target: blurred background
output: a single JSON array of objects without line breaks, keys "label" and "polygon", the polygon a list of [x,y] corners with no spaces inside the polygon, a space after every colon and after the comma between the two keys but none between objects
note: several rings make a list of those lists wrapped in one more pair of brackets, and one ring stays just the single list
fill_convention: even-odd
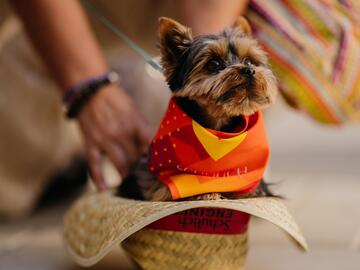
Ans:
[{"label": "blurred background", "polygon": [[[360,270],[360,125],[355,123],[359,113],[360,71],[357,50],[360,49],[358,3],[354,1],[248,1],[220,1],[225,6],[238,4],[238,10],[231,16],[246,15],[262,45],[268,49],[270,60],[279,78],[282,94],[275,105],[264,112],[271,149],[271,162],[267,180],[274,183],[273,191],[286,197],[286,202],[302,230],[309,244],[309,253],[303,253],[277,228],[269,223],[254,219],[250,228],[250,251],[246,269],[328,269]],[[0,269],[14,270],[23,269],[79,269],[67,254],[62,242],[62,218],[68,207],[87,187],[87,168],[81,133],[76,122],[67,121],[64,115],[59,84],[32,45],[25,33],[29,26],[24,15],[20,19],[9,2],[0,0],[0,251]],[[120,85],[134,100],[137,107],[146,117],[151,126],[155,127],[166,108],[169,92],[161,74],[151,68],[97,21],[89,17],[90,22],[106,61],[122,77]],[[196,25],[191,19],[185,20],[181,12],[188,1],[107,1],[89,1],[131,38],[152,55],[156,56],[157,17],[167,16]],[[132,264],[118,248],[90,269],[133,269]],[[200,9],[211,14],[213,1],[194,1],[193,11]],[[114,169],[105,169],[106,178],[118,178]],[[199,33],[206,30],[206,25],[198,28]],[[298,71],[293,73],[284,73],[286,69]],[[27,1],[35,6],[40,1]],[[319,28],[310,26],[313,21]],[[304,87],[312,83],[314,87]]]}]

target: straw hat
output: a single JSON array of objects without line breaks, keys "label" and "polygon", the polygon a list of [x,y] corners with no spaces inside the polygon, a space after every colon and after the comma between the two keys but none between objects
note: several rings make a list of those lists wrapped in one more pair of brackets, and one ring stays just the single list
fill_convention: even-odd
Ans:
[{"label": "straw hat", "polygon": [[[163,218],[185,210],[205,207],[229,209],[243,212],[267,220],[281,228],[292,237],[303,250],[307,250],[306,242],[294,220],[281,200],[274,198],[253,198],[233,200],[190,201],[158,202],[137,201],[115,196],[110,192],[88,194],[75,203],[65,216],[64,236],[67,249],[74,260],[82,266],[91,266],[100,260],[115,247],[121,244],[133,259],[145,269],[206,269],[221,269],[232,269],[242,267],[245,262],[247,247],[247,239],[246,232],[238,235],[216,235],[196,233],[155,230],[146,227],[150,224]],[[206,262],[201,258],[208,258]]]}]

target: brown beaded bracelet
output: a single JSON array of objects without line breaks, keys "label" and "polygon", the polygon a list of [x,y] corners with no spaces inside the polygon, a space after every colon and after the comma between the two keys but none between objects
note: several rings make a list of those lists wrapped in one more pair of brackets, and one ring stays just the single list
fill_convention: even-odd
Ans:
[{"label": "brown beaded bracelet", "polygon": [[63,100],[66,104],[68,108],[66,114],[67,118],[71,119],[77,117],[77,116],[86,104],[102,87],[115,82],[119,80],[118,74],[112,71],[111,71],[94,78],[84,81],[70,88],[64,95]]}]

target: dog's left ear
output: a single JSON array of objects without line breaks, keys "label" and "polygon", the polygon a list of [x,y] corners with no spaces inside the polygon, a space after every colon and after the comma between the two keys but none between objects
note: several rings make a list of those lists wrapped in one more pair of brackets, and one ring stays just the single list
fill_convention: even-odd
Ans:
[{"label": "dog's left ear", "polygon": [[252,30],[250,25],[248,21],[245,17],[244,17],[241,16],[237,18],[233,25],[234,30],[235,29],[237,28],[241,29],[242,32],[248,35],[250,35],[252,34]]},{"label": "dog's left ear", "polygon": [[192,42],[192,37],[191,30],[179,23],[174,20],[162,16],[159,20],[159,37],[161,57],[162,63],[164,66],[165,70],[174,68],[184,51],[189,47]]}]

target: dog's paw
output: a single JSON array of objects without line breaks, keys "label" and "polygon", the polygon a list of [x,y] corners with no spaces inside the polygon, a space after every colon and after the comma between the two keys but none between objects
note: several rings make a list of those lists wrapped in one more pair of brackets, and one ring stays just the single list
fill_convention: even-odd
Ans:
[{"label": "dog's paw", "polygon": [[194,200],[219,200],[225,198],[219,193],[208,193],[206,194],[202,194],[194,197]]},{"label": "dog's paw", "polygon": [[152,188],[145,192],[145,200],[152,201],[168,201],[172,200],[172,196],[167,186],[158,181]]}]

